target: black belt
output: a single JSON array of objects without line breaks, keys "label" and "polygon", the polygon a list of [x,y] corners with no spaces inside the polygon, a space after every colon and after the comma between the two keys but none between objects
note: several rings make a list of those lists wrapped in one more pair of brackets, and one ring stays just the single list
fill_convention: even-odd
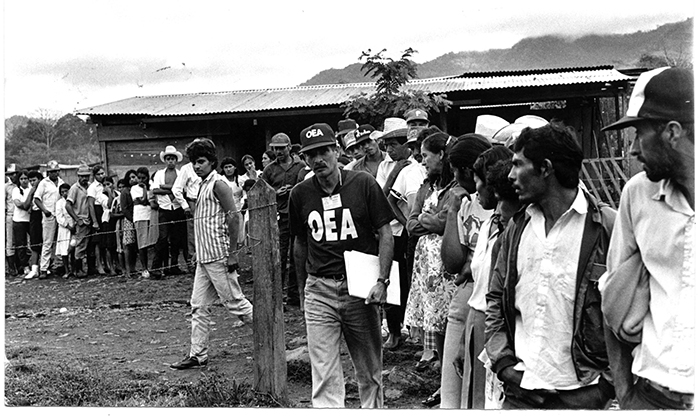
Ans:
[{"label": "black belt", "polygon": [[690,405],[692,406],[694,401],[694,394],[686,393],[682,393],[673,391],[668,388],[657,383],[642,377],[639,377],[639,382],[642,383],[642,387],[646,387],[660,394],[666,398],[675,402],[681,403],[687,406]]},{"label": "black belt", "polygon": [[332,279],[336,281],[342,281],[346,279],[346,275],[342,274],[333,274],[329,275],[315,275],[316,277],[326,279]]}]

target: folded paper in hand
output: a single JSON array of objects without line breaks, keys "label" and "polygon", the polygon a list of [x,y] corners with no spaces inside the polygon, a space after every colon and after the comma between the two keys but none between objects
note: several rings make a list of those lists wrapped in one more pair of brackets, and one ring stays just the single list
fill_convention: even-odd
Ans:
[{"label": "folded paper in hand", "polygon": [[[348,290],[350,295],[366,299],[372,287],[376,284],[379,277],[379,256],[368,254],[356,251],[345,251],[344,255],[348,285]],[[400,305],[400,291],[398,262],[392,261],[390,276],[390,283],[387,288],[387,303],[395,305]]]}]

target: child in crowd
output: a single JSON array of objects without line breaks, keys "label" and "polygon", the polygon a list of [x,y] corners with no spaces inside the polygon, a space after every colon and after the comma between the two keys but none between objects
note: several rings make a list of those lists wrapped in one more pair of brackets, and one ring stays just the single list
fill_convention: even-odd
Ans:
[{"label": "child in crowd", "polygon": [[65,272],[63,278],[67,279],[75,276],[73,271],[74,259],[69,259],[73,254],[74,245],[71,245],[72,236],[75,230],[75,223],[72,217],[67,213],[66,206],[66,200],[70,186],[64,183],[59,186],[59,191],[60,197],[56,202],[55,209],[56,220],[58,225],[58,229],[55,254],[61,258],[65,268]]},{"label": "child in crowd", "polygon": [[105,259],[101,259],[106,269],[113,271],[115,275],[122,274],[117,260],[116,245],[116,234],[113,226],[110,221],[111,215],[111,207],[108,205],[110,200],[109,195],[110,193],[114,194],[112,203],[118,196],[113,189],[114,185],[112,177],[105,177],[103,184],[104,190],[102,194],[98,196],[97,201],[102,206],[103,212],[100,221],[103,223],[101,229],[105,230],[102,240],[105,250]]},{"label": "child in crowd", "polygon": [[125,262],[123,246],[123,221],[124,215],[122,211],[120,200],[125,188],[129,191],[126,187],[123,179],[117,180],[117,187],[110,211],[109,228],[114,231],[115,255],[114,260],[121,270],[127,270]]},{"label": "child in crowd", "polygon": [[160,271],[154,270],[149,272],[148,261],[148,249],[156,242],[151,239],[152,231],[150,230],[151,220],[151,209],[148,192],[150,181],[149,170],[145,167],[141,167],[136,170],[139,183],[132,186],[130,191],[133,202],[133,212],[134,226],[136,233],[136,239],[139,259],[142,265],[141,278],[157,278],[161,277]]}]

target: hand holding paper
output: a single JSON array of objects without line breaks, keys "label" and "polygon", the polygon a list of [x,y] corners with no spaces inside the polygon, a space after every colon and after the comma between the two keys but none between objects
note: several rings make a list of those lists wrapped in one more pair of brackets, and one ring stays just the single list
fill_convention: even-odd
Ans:
[{"label": "hand holding paper", "polygon": [[386,302],[395,305],[400,305],[400,290],[398,266],[397,262],[393,260],[390,275],[390,285],[386,288],[374,288],[385,284],[376,284],[379,277],[379,257],[377,256],[355,251],[346,251],[344,254],[349,295],[368,299],[371,293],[375,298],[383,294],[376,292],[381,291],[386,291]]}]

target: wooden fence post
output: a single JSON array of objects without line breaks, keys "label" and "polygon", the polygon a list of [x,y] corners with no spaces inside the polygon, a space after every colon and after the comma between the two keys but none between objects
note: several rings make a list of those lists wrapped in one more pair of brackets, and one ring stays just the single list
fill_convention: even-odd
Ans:
[{"label": "wooden fence post", "polygon": [[276,193],[272,187],[259,178],[248,193],[249,225],[250,244],[252,248],[254,288],[253,300],[254,308],[253,314],[254,382],[253,386],[256,391],[268,394],[284,403],[287,399],[287,387],[286,383],[287,373],[285,349],[285,335],[279,245],[279,233],[277,221]]}]

